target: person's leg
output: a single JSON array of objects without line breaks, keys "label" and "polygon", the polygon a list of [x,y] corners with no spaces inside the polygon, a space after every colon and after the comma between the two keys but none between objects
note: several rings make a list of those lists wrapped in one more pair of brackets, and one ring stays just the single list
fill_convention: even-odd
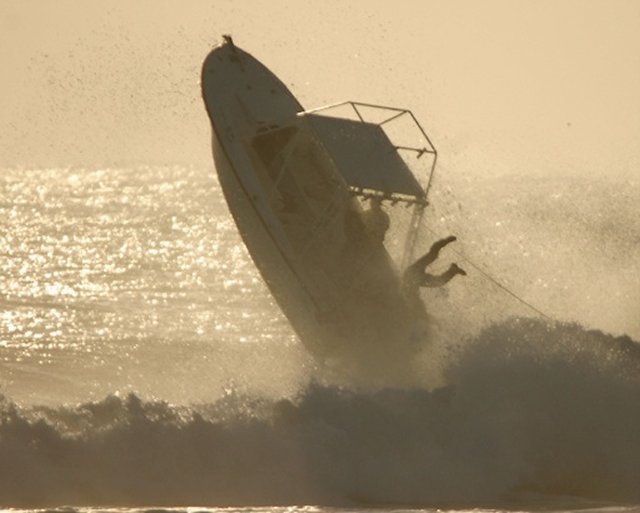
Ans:
[{"label": "person's leg", "polygon": [[447,245],[455,241],[457,237],[452,235],[445,238],[439,240],[433,243],[431,247],[430,251],[436,251],[436,255],[443,248]]},{"label": "person's leg", "polygon": [[447,271],[439,275],[432,275],[428,273],[424,273],[422,281],[420,285],[424,287],[431,288],[440,287],[446,284],[454,277],[459,274],[462,275],[466,275],[466,272],[456,264],[454,262],[447,270]]},{"label": "person's leg", "polygon": [[456,240],[456,236],[450,236],[439,240],[433,243],[429,251],[424,255],[408,267],[416,272],[422,273],[428,265],[429,265],[437,259],[442,248],[443,248],[450,243]]}]

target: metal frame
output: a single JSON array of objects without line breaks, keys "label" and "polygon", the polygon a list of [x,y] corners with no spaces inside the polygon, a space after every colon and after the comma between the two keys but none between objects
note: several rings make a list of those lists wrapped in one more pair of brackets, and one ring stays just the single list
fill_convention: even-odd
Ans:
[{"label": "metal frame", "polygon": [[[383,126],[393,122],[404,116],[409,116],[412,122],[426,143],[425,147],[418,147],[399,145],[393,146],[396,151],[408,151],[415,152],[417,160],[427,153],[433,157],[424,188],[424,195],[420,197],[405,195],[384,195],[378,191],[366,189],[349,187],[351,194],[356,195],[366,200],[377,196],[389,201],[394,205],[400,202],[404,203],[413,208],[401,260],[401,267],[405,268],[412,261],[413,253],[417,240],[425,209],[428,205],[428,197],[437,162],[437,151],[429,137],[412,112],[408,109],[351,101],[345,101],[313,109],[298,112],[296,116],[300,118],[307,114],[312,114],[336,110],[342,107],[349,107],[360,122],[374,124],[384,128]],[[289,161],[295,141],[300,135],[298,132],[286,146],[286,154],[272,192],[275,192]],[[366,114],[361,111],[362,108],[389,111],[390,115],[381,121],[368,121]],[[331,114],[327,116],[349,118],[344,114]],[[279,125],[277,129],[284,128]],[[265,130],[266,133],[273,130]]]},{"label": "metal frame", "polygon": [[[413,254],[426,206],[428,205],[428,197],[437,162],[438,154],[430,138],[412,112],[408,109],[351,101],[346,101],[300,112],[298,116],[332,110],[347,106],[351,108],[361,122],[376,124],[381,127],[402,117],[408,115],[428,145],[422,148],[407,146],[394,146],[395,150],[412,151],[417,153],[416,158],[420,158],[426,153],[432,155],[433,159],[429,170],[426,184],[424,188],[424,198],[416,198],[412,200],[402,197],[393,197],[389,198],[394,205],[398,200],[414,206],[401,261],[402,268],[406,268],[412,260]],[[366,121],[365,117],[358,107],[390,111],[392,113],[389,117],[377,122]],[[367,199],[379,195],[374,192],[367,192],[361,189],[352,189],[352,193]]]},{"label": "metal frame", "polygon": [[[360,121],[374,124],[382,126],[395,120],[407,114],[424,138],[428,146],[420,148],[405,146],[393,146],[398,150],[416,151],[417,155],[416,158],[420,158],[423,154],[427,153],[433,155],[434,159],[430,170],[425,189],[425,198],[429,191],[437,160],[437,151],[428,135],[425,131],[412,112],[408,109],[351,101],[346,101],[300,112],[299,111],[298,116],[303,116],[306,114],[311,114],[335,109],[346,106],[350,106],[353,110]],[[382,110],[393,111],[392,115],[380,122],[374,122],[366,121],[358,107],[362,107]]]}]

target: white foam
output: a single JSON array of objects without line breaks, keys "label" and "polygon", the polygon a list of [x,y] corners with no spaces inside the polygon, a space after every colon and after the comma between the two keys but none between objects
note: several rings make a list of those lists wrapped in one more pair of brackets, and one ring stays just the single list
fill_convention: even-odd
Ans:
[{"label": "white foam", "polygon": [[272,400],[232,393],[213,404],[177,408],[161,402],[146,402],[133,395],[70,407],[20,409],[4,400],[0,428],[0,494],[5,504],[26,506],[64,504],[206,504],[210,505],[402,503],[421,504],[502,504],[526,493],[568,495],[608,501],[640,501],[640,437],[640,387],[638,351],[632,340],[586,331],[575,325],[551,325],[529,320],[515,320],[488,328],[472,343],[461,348],[456,363],[445,372],[452,387],[433,391],[421,389],[389,389],[367,392],[313,384],[304,389],[296,400]]}]

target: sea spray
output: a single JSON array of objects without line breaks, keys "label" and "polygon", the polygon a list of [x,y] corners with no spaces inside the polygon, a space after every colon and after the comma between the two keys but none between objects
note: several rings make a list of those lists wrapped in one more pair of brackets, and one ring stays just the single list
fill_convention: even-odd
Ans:
[{"label": "sea spray", "polygon": [[65,407],[18,407],[4,398],[0,426],[0,495],[5,505],[24,506],[67,504],[173,505],[178,504],[324,504],[343,505],[368,503],[457,504],[502,504],[530,493],[611,501],[640,500],[640,377],[636,343],[571,325],[521,319],[493,325],[460,349],[458,357],[445,373],[450,385],[440,389],[381,389],[369,392],[312,383],[294,399],[272,399],[232,392],[215,403],[180,407],[131,395],[124,397],[110,396],[101,401]]}]

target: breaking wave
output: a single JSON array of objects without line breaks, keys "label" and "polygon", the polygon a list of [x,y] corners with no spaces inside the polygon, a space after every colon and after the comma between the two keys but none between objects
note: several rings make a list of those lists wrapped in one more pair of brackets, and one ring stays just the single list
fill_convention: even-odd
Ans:
[{"label": "breaking wave", "polygon": [[589,500],[640,501],[640,354],[639,346],[628,337],[615,337],[569,324],[550,324],[528,319],[516,319],[489,327],[470,343],[460,347],[455,362],[445,372],[450,386],[433,390],[415,389],[349,390],[322,384],[308,385],[295,400],[275,400],[232,393],[212,404],[179,407],[130,395],[69,407],[18,407],[6,398],[0,404],[0,496],[4,505],[27,506],[66,504],[154,505],[365,504],[500,504],[534,494],[581,497]]}]

